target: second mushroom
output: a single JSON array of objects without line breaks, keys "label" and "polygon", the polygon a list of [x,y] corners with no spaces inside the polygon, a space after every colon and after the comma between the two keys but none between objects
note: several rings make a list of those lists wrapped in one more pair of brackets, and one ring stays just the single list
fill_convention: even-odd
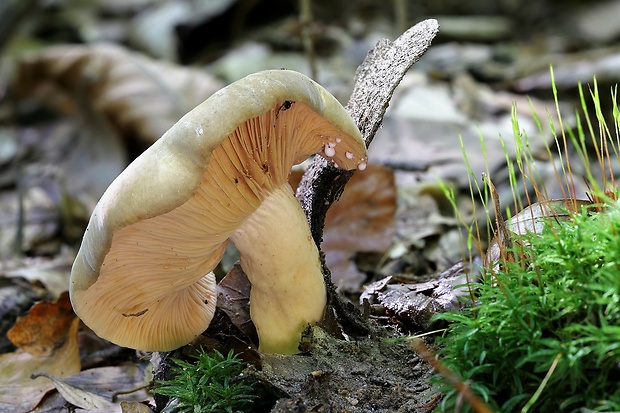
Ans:
[{"label": "second mushroom", "polygon": [[326,306],[326,294],[318,251],[312,238],[306,218],[287,181],[291,166],[318,152],[335,166],[344,169],[363,169],[366,164],[366,147],[355,124],[337,100],[320,86],[305,76],[291,71],[279,70],[261,72],[244,78],[219,91],[186,115],[129,166],[108,188],[94,210],[72,270],[70,290],[74,311],[98,335],[119,345],[149,351],[166,351],[185,345],[205,330],[211,321],[215,307],[215,281],[212,271],[219,262],[229,240],[239,249],[241,266],[251,282],[250,315],[256,327],[261,351],[289,354],[296,353],[301,334],[307,325],[321,320]]}]

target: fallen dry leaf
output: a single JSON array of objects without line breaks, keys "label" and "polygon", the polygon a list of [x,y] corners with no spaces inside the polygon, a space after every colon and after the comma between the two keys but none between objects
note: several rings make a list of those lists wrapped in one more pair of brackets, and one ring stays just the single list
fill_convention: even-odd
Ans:
[{"label": "fallen dry leaf", "polygon": [[82,409],[88,410],[103,409],[111,409],[115,406],[112,402],[97,394],[86,391],[78,387],[73,386],[63,381],[45,373],[40,373],[42,374],[33,375],[32,378],[44,377],[50,380],[54,385],[62,397],[68,402]]},{"label": "fallen dry leaf", "polygon": [[0,354],[14,350],[14,345],[11,343],[6,334],[10,328],[14,326],[17,317],[25,313],[37,301],[44,299],[47,293],[46,289],[38,283],[32,284],[26,280],[20,277],[8,278],[4,276],[5,272],[4,268],[7,264],[7,260],[0,264]]},{"label": "fallen dry leaf", "polygon": [[[133,363],[126,363],[120,366],[101,367],[85,370],[77,374],[61,380],[50,375],[50,383],[55,383],[59,392],[48,394],[36,408],[35,413],[54,413],[67,410],[67,402],[83,408],[78,412],[89,413],[119,413],[123,411],[123,406],[129,402],[128,406],[143,404],[135,402],[153,403],[152,395],[147,393],[147,386],[152,378],[150,374],[150,364],[144,363],[137,364]],[[141,413],[138,405],[136,407],[135,413]]]},{"label": "fallen dry leaf", "polygon": [[325,223],[326,228],[322,247],[326,250],[351,250],[369,252],[384,252],[391,246],[395,228],[394,216],[396,208],[396,188],[392,169],[379,165],[370,164],[363,172],[355,173],[347,184],[341,198],[331,206],[326,216]]},{"label": "fallen dry leaf", "polygon": [[222,280],[218,283],[217,290],[217,307],[221,309],[227,315],[230,320],[251,342],[258,343],[258,338],[256,329],[250,318],[249,305],[249,299],[251,284],[238,262],[236,263]]},{"label": "fallen dry leaf", "polygon": [[504,221],[500,217],[500,227],[489,246],[483,264],[486,267],[493,265],[496,270],[503,253],[502,248],[512,245],[513,241],[517,241],[524,235],[529,233],[534,234],[541,233],[550,219],[561,221],[569,220],[572,213],[581,213],[581,207],[592,207],[592,201],[587,200],[569,199],[558,199],[542,201],[528,206],[510,218]]},{"label": "fallen dry leaf", "polygon": [[80,101],[92,105],[93,110],[103,113],[111,124],[124,136],[134,136],[148,144],[156,140],[183,115],[223,86],[221,82],[201,70],[182,67],[162,61],[155,60],[112,44],[74,45],[48,47],[40,54],[24,57],[20,63],[17,82],[22,96],[41,96],[56,109],[71,113]]},{"label": "fallen dry leaf", "polygon": [[[322,247],[325,254],[326,265],[331,270],[333,283],[342,291],[357,291],[366,278],[357,268],[353,261],[357,252],[369,252],[384,253],[390,248],[395,232],[396,188],[392,169],[383,166],[370,164],[363,172],[355,173],[347,184],[341,198],[331,206],[326,216]],[[289,179],[292,187],[296,188],[304,171],[293,171]]]},{"label": "fallen dry leaf", "polygon": [[365,286],[359,300],[361,305],[370,305],[374,307],[376,317],[390,317],[390,321],[397,321],[402,327],[412,330],[422,329],[428,331],[433,325],[431,319],[435,314],[448,311],[459,310],[464,306],[460,298],[469,294],[468,287],[456,288],[465,285],[468,281],[468,275],[471,267],[463,262],[459,262],[450,268],[438,274],[436,278],[426,282],[405,282],[397,276],[389,276]]},{"label": "fallen dry leaf", "polygon": [[27,315],[18,318],[15,324],[7,333],[8,337],[14,345],[36,357],[49,357],[53,355],[57,348],[61,347],[65,342],[67,338],[67,334],[75,317],[67,291],[54,303],[43,301],[36,304],[32,307]]},{"label": "fallen dry leaf", "polygon": [[[18,258],[20,259],[4,260],[3,265],[0,269],[0,275],[9,279],[21,279],[30,281],[29,289],[33,289],[34,285],[43,287],[50,296],[54,299],[58,299],[68,289],[71,267],[75,257],[75,251],[69,248],[61,248],[60,252],[53,257],[41,256]],[[2,307],[10,305],[0,298],[0,314],[2,316]],[[0,297],[2,297],[2,293],[0,290]]]},{"label": "fallen dry leaf", "polygon": [[120,400],[117,400],[118,396],[127,401],[140,401],[148,398],[146,391],[149,381],[145,374],[145,366],[143,362],[143,365],[133,364],[127,364],[120,366],[101,367],[85,370],[80,373],[64,379],[60,379],[50,375],[42,374],[54,383],[55,387],[67,402],[86,410],[109,411],[118,412]]},{"label": "fallen dry leaf", "polygon": [[79,373],[80,369],[80,358],[77,340],[77,332],[80,320],[75,317],[71,321],[64,340],[58,343],[60,345],[48,356],[35,356],[21,349],[11,353],[0,355],[0,410],[4,413],[18,413],[27,412],[35,408],[48,391],[52,390],[54,386],[51,381],[43,377],[32,379],[31,375],[45,373],[60,378],[67,377]]}]

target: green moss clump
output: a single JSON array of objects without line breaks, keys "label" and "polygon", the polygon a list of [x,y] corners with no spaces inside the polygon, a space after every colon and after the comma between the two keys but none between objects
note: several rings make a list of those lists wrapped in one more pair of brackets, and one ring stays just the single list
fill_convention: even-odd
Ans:
[{"label": "green moss clump", "polygon": [[[542,234],[526,236],[521,244],[529,247],[514,248],[515,261],[503,263],[501,269],[489,277],[490,281],[482,285],[471,285],[476,291],[476,303],[464,311],[438,315],[437,318],[452,322],[441,341],[440,355],[444,363],[456,372],[495,409],[502,412],[526,411],[549,412],[576,412],[583,408],[599,411],[620,411],[620,210],[616,203],[605,212],[588,216],[585,210],[566,222],[550,220]],[[443,389],[447,394],[442,407],[445,411],[453,411],[459,397],[455,390],[446,385]]]},{"label": "green moss clump", "polygon": [[176,365],[173,369],[175,376],[170,380],[157,382],[153,392],[173,398],[174,403],[166,407],[165,411],[174,410],[183,413],[224,413],[251,412],[253,403],[257,397],[252,383],[244,380],[241,376],[246,364],[237,358],[232,350],[225,356],[216,351],[212,355],[201,350],[199,354],[194,356],[197,360],[195,364],[176,359],[172,359]]}]

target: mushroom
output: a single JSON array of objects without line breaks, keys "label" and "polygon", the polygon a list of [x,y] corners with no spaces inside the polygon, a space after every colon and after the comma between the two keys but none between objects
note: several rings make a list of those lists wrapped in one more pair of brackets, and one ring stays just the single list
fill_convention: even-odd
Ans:
[{"label": "mushroom", "polygon": [[229,239],[239,249],[241,266],[251,282],[250,313],[257,330],[260,351],[287,354],[296,353],[301,334],[307,325],[321,320],[326,306],[326,294],[318,251],[312,238],[306,218],[287,181],[291,166],[318,152],[335,166],[347,170],[365,168],[367,157],[365,145],[355,124],[337,100],[319,85],[302,74],[284,70],[273,70],[253,74],[217,92],[182,118],[156,142],[123,171],[104,193],[93,212],[71,272],[70,295],[75,312],[96,334],[119,345],[147,351],[168,351],[187,344],[207,328],[215,311],[216,287],[212,271],[219,262]]}]

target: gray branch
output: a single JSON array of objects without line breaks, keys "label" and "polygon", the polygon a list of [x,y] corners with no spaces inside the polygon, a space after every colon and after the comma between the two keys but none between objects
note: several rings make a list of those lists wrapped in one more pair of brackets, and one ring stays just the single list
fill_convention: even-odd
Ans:
[{"label": "gray branch", "polygon": [[[393,42],[383,39],[371,50],[356,72],[354,90],[346,108],[358,127],[368,148],[380,126],[394,91],[408,70],[426,51],[439,30],[438,22],[432,18],[418,24],[408,30]],[[317,157],[310,166],[299,184],[297,196],[308,219],[315,242],[321,245],[325,215],[331,204],[337,200],[353,172],[340,170],[330,166],[322,157]]]}]

